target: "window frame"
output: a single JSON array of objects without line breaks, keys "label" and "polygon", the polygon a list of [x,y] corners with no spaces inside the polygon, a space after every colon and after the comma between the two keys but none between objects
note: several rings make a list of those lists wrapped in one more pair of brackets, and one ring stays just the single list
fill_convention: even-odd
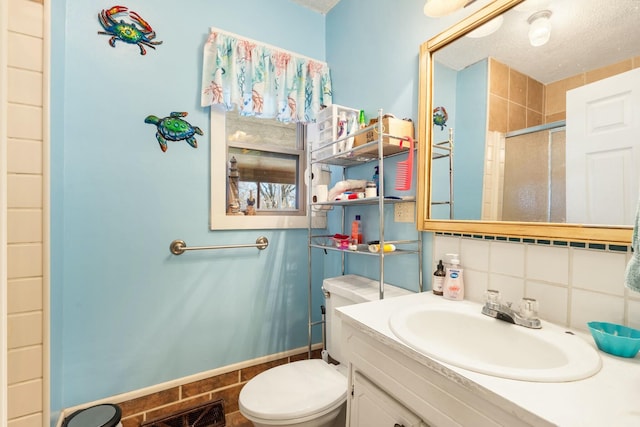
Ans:
[{"label": "window frame", "polygon": [[301,160],[300,176],[298,177],[299,193],[299,209],[289,215],[281,213],[274,215],[262,213],[258,215],[227,215],[227,176],[228,172],[226,126],[226,110],[221,106],[212,106],[210,116],[210,141],[211,145],[210,154],[210,165],[211,169],[210,178],[210,230],[253,229],[296,229],[309,227],[308,188],[306,184],[306,151],[307,147],[304,126],[302,132],[303,153]]}]

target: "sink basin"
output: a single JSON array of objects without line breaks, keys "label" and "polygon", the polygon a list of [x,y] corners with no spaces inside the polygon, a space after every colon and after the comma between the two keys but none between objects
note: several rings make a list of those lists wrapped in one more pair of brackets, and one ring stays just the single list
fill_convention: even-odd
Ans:
[{"label": "sink basin", "polygon": [[602,361],[596,349],[579,336],[573,334],[558,326],[543,322],[543,329],[531,329],[511,324],[482,314],[480,305],[463,302],[440,305],[421,305],[401,310],[390,317],[389,324],[392,332],[403,342],[412,348],[436,360],[469,370],[498,377],[537,382],[560,382],[580,380],[592,376],[600,370]]}]

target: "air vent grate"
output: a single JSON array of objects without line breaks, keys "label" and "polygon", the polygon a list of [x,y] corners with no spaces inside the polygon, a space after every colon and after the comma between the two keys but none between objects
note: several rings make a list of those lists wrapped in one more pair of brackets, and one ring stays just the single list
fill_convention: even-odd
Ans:
[{"label": "air vent grate", "polygon": [[209,402],[186,409],[169,415],[164,417],[144,422],[140,427],[224,427],[226,424],[224,410],[224,404],[222,398],[220,400]]}]

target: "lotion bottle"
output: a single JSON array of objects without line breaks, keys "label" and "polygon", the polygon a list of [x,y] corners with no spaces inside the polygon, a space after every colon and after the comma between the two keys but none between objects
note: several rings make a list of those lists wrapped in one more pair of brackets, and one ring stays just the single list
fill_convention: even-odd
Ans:
[{"label": "lotion bottle", "polygon": [[443,297],[447,299],[459,301],[464,299],[464,293],[463,270],[460,266],[460,262],[457,254],[446,254],[452,258],[450,258],[449,265],[446,269],[446,274],[443,289]]}]

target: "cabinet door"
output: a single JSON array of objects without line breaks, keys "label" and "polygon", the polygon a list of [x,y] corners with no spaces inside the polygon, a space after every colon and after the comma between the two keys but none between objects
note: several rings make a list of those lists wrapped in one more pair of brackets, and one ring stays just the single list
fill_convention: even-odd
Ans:
[{"label": "cabinet door", "polygon": [[353,376],[353,391],[350,403],[350,427],[430,427],[392,397],[368,380],[359,371],[354,371]]}]

